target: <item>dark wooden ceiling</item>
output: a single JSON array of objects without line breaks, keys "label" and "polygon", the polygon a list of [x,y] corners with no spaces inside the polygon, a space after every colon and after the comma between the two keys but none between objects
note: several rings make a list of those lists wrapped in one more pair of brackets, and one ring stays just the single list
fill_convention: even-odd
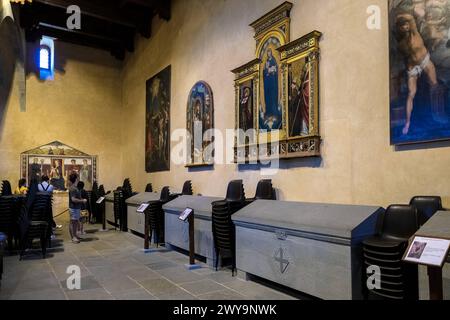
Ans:
[{"label": "dark wooden ceiling", "polygon": [[[21,26],[25,31],[27,41],[34,42],[40,39],[43,35],[57,38],[58,40],[101,49],[108,50],[118,59],[124,59],[126,52],[134,52],[135,35],[138,34],[147,38],[151,38],[151,28],[153,16],[157,16],[168,21],[171,16],[171,0],[35,0],[24,5],[14,4],[15,8],[19,13]],[[66,12],[69,5],[78,5],[81,10],[81,30],[68,30],[67,21],[70,15]]]}]

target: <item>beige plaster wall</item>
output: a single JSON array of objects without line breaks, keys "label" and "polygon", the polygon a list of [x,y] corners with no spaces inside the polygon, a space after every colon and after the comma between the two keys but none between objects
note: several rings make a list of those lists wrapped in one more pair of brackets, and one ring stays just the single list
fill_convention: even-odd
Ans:
[{"label": "beige plaster wall", "polygon": [[[321,103],[320,116],[323,141],[322,159],[307,159],[284,162],[278,174],[272,177],[275,186],[280,189],[280,199],[321,202],[387,205],[391,203],[406,202],[415,194],[437,194],[443,196],[446,205],[450,207],[450,144],[396,150],[389,145],[388,55],[387,0],[293,0],[291,38],[295,39],[315,29],[324,33],[321,43],[320,97]],[[184,128],[188,92],[197,80],[206,80],[214,91],[215,121],[217,129],[234,128],[234,98],[232,69],[254,58],[255,44],[250,23],[283,2],[264,0],[188,0],[174,0],[171,22],[154,19],[152,40],[139,39],[136,52],[127,58],[123,71],[123,117],[122,126],[123,174],[130,177],[134,186],[141,190],[149,180],[159,189],[164,185],[179,187],[184,179],[192,179],[195,191],[207,195],[224,196],[229,179],[244,178],[247,194],[252,196],[257,182],[261,177],[259,171],[238,169],[235,165],[216,165],[213,171],[188,172],[184,167],[171,164],[171,172],[145,174],[144,163],[145,98],[145,81],[168,65],[172,65],[172,88],[171,129]],[[366,26],[367,6],[380,5],[382,14],[382,30],[369,31]]]},{"label": "beige plaster wall", "polygon": [[12,184],[16,185],[20,172],[20,153],[37,146],[58,140],[80,150],[93,155],[98,155],[99,175],[99,181],[109,188],[113,188],[122,177],[121,172],[120,128],[121,98],[121,82],[120,78],[121,64],[106,52],[58,42],[56,40],[55,44],[56,64],[61,67],[55,74],[54,80],[42,82],[33,75],[28,77],[26,83],[27,97],[27,107],[26,112],[20,112],[18,93],[16,82],[10,95],[0,127],[0,178],[10,180]]}]

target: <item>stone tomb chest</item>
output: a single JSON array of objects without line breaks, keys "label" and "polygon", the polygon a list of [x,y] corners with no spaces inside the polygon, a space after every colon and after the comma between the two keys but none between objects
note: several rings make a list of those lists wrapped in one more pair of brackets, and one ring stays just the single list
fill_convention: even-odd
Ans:
[{"label": "stone tomb chest", "polygon": [[105,196],[105,212],[106,222],[111,225],[115,226],[114,211],[114,196],[113,192],[111,192]]},{"label": "stone tomb chest", "polygon": [[127,225],[128,229],[132,231],[141,235],[144,235],[145,229],[145,214],[137,212],[138,207],[142,204],[152,201],[159,200],[160,198],[160,192],[154,192],[150,193],[148,192],[144,192],[133,196],[129,198],[125,201],[127,206]]},{"label": "stone tomb chest", "polygon": [[236,258],[238,270],[258,276],[322,299],[362,299],[361,256],[361,241],[374,234],[378,215],[383,209],[379,207],[302,203],[290,202],[258,200],[234,214],[232,218],[236,226]]},{"label": "stone tomb chest", "polygon": [[179,219],[179,215],[187,208],[191,208],[194,210],[195,242],[195,248],[196,254],[206,258],[208,264],[212,267],[215,259],[211,217],[211,203],[220,200],[224,198],[197,196],[190,196],[184,195],[164,205],[163,207],[165,214],[165,239],[166,245],[170,245],[185,250],[189,250],[189,224]]}]

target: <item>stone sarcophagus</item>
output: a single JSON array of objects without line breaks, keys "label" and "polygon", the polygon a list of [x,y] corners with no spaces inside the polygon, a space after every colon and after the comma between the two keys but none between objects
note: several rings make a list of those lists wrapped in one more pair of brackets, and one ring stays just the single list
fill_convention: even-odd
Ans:
[{"label": "stone sarcophagus", "polygon": [[163,209],[165,213],[165,238],[166,246],[169,245],[185,250],[189,250],[189,228],[188,223],[179,219],[179,215],[187,208],[194,209],[195,243],[195,251],[197,255],[205,257],[209,265],[213,266],[215,255],[212,231],[211,212],[211,203],[220,200],[223,198],[199,196],[190,196],[184,195],[164,205]]},{"label": "stone sarcophagus", "polygon": [[362,255],[361,243],[364,239],[374,234],[379,213],[385,210],[379,207],[320,204],[258,200],[234,214],[232,218],[236,227],[236,258],[238,270],[243,271],[322,299],[362,299]]},{"label": "stone sarcophagus", "polygon": [[115,225],[114,212],[114,196],[113,192],[111,192],[105,196],[105,211],[106,223],[118,227]]},{"label": "stone sarcophagus", "polygon": [[138,207],[142,204],[147,202],[159,200],[160,198],[160,192],[144,192],[133,196],[129,198],[125,201],[127,206],[127,226],[129,230],[140,235],[144,235],[145,231],[145,214],[143,213],[137,212]]}]

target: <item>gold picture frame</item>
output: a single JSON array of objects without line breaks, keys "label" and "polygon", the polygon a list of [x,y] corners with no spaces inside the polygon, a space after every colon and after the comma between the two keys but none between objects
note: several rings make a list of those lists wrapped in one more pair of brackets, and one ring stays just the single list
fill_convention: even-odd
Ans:
[{"label": "gold picture frame", "polygon": [[246,101],[242,93],[242,86],[249,87],[250,82],[253,89],[252,99],[253,127],[256,131],[256,137],[252,140],[242,140],[239,134],[235,139],[235,163],[269,160],[275,158],[291,158],[320,156],[320,147],[321,141],[319,129],[319,58],[320,54],[319,41],[322,34],[318,31],[314,31],[290,43],[290,11],[293,3],[285,2],[267,14],[250,24],[255,33],[256,47],[256,57],[257,58],[231,71],[235,74],[235,130],[249,127],[243,123],[243,106]]}]

